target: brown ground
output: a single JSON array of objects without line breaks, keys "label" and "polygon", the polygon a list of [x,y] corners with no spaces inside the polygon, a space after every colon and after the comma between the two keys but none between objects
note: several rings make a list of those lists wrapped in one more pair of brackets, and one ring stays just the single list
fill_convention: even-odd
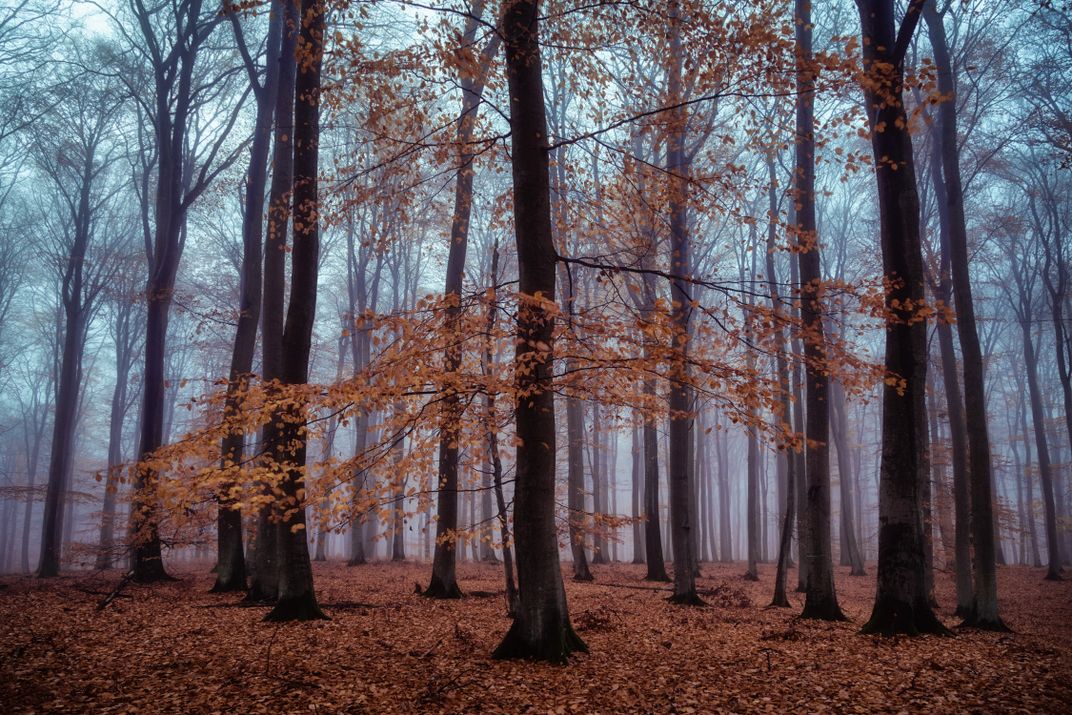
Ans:
[{"label": "brown ground", "polygon": [[[472,596],[455,602],[430,601],[414,594],[414,583],[427,581],[426,565],[386,564],[351,569],[335,564],[316,567],[318,591],[332,621],[281,625],[261,623],[265,608],[234,608],[239,597],[208,595],[209,576],[189,570],[178,583],[149,587],[131,586],[101,613],[95,606],[119,579],[116,573],[53,580],[5,579],[0,590],[0,709],[5,713],[37,711],[98,712],[315,712],[541,712],[885,711],[1072,712],[1072,582],[1043,582],[1041,570],[1005,567],[1000,574],[1002,608],[1014,635],[960,631],[955,638],[884,639],[856,634],[869,613],[874,577],[852,578],[839,568],[839,596],[850,623],[822,623],[797,620],[801,598],[793,609],[764,609],[770,595],[773,568],[767,565],[758,584],[741,580],[742,565],[704,565],[701,582],[710,608],[672,607],[635,566],[595,567],[597,584],[566,583],[573,621],[592,651],[561,667],[523,662],[494,662],[487,657],[507,629],[497,566],[461,564],[461,585]],[[952,601],[951,580],[941,575],[937,598],[947,607]],[[949,625],[956,623],[946,607],[940,613]]]}]

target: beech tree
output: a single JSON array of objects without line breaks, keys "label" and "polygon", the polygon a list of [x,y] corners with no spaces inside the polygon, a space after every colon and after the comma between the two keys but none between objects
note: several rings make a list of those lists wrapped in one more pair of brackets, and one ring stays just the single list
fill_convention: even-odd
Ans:
[{"label": "beech tree", "polygon": [[509,83],[512,150],[514,217],[519,272],[519,311],[517,322],[516,372],[518,394],[515,405],[515,420],[518,443],[514,510],[519,596],[513,624],[493,655],[497,658],[524,657],[563,663],[572,651],[587,651],[587,647],[571,626],[559,564],[554,512],[555,451],[556,438],[552,378],[556,256],[552,238],[547,133],[539,43],[538,3],[534,0],[507,0],[500,22]]},{"label": "beech tree", "polygon": [[904,56],[921,14],[922,1],[911,2],[899,27],[895,27],[893,0],[859,0],[864,66],[864,85],[875,165],[880,213],[880,238],[884,274],[891,284],[886,293],[886,332],[885,365],[889,375],[883,388],[882,447],[879,502],[880,518],[876,598],[871,617],[863,627],[864,633],[947,633],[932,610],[926,588],[921,503],[921,481],[929,478],[925,457],[926,315],[921,315],[923,303],[923,269],[918,198],[912,148],[904,102]]}]

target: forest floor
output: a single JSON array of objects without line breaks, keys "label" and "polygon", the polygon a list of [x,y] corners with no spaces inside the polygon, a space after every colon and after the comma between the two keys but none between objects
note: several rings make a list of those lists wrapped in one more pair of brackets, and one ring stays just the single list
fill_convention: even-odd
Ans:
[{"label": "forest floor", "polygon": [[[470,596],[459,601],[435,601],[416,596],[414,585],[427,583],[428,565],[387,563],[354,568],[333,563],[316,565],[316,588],[330,621],[279,625],[262,622],[264,607],[238,607],[239,595],[210,595],[211,576],[188,565],[174,569],[181,580],[158,586],[129,586],[101,612],[96,607],[121,579],[118,571],[48,580],[0,579],[0,708],[3,712],[284,713],[445,712],[667,712],[784,711],[1072,712],[1072,582],[1044,582],[1042,570],[1013,567],[1000,569],[1001,607],[1013,634],[958,630],[955,637],[883,638],[857,634],[870,611],[875,571],[856,579],[839,567],[836,585],[848,622],[830,623],[798,620],[802,597],[793,593],[793,609],[768,609],[774,566],[764,566],[758,584],[741,579],[742,564],[704,564],[699,584],[709,607],[670,606],[665,584],[644,583],[642,566],[594,566],[596,583],[566,583],[571,617],[591,652],[574,656],[567,666],[491,661],[489,655],[507,628],[499,566],[460,563],[459,583]],[[940,573],[937,591],[943,621],[954,626],[952,580]]]}]

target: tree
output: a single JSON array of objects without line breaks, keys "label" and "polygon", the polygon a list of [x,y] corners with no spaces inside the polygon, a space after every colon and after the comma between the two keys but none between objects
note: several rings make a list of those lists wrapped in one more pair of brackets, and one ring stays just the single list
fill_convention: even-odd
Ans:
[{"label": "tree", "polygon": [[[463,64],[460,79],[462,106],[457,122],[458,165],[445,287],[447,329],[457,331],[461,307],[461,294],[473,198],[474,163],[476,156],[472,140],[487,77],[500,42],[496,34],[476,59],[477,67],[475,73]],[[462,595],[455,576],[457,518],[460,404],[457,393],[449,390],[443,401],[443,423],[440,430],[438,503],[436,529],[436,543],[431,580],[423,595],[439,598],[457,598]],[[470,52],[474,44],[484,6],[484,0],[472,0],[462,39],[462,52]],[[462,357],[461,339],[450,340],[444,361],[444,371],[449,374],[458,371]]]},{"label": "tree", "polygon": [[[320,0],[302,0],[300,29],[297,46],[298,70],[294,87],[294,167],[291,285],[285,325],[281,340],[281,383],[285,386],[303,386],[308,382],[311,341],[316,308],[318,263],[320,249],[318,177],[320,126],[319,120],[322,64],[327,6]],[[266,430],[266,449],[281,471],[280,490],[282,498],[276,536],[279,580],[278,601],[265,619],[271,621],[325,619],[316,599],[308,545],[304,502],[307,441],[304,407],[299,398],[290,400],[283,411],[281,426]]]},{"label": "tree", "polygon": [[942,229],[948,236],[957,319],[957,329],[963,360],[965,412],[971,485],[971,520],[974,560],[974,590],[971,612],[965,616],[965,624],[993,630],[1007,630],[998,610],[992,482],[991,449],[987,423],[983,358],[976,324],[970,277],[968,243],[956,126],[956,88],[944,25],[934,0],[923,3],[923,12],[935,57],[938,91],[946,98],[938,106],[938,145],[941,156],[944,204],[938,214],[944,218]]},{"label": "tree", "polygon": [[136,74],[125,77],[129,91],[153,126],[155,157],[155,201],[151,204],[153,224],[152,244],[147,244],[149,269],[146,290],[147,309],[143,398],[140,424],[139,465],[136,473],[131,514],[133,580],[144,583],[169,579],[163,564],[154,493],[158,476],[150,457],[165,441],[165,371],[168,321],[184,242],[183,229],[189,207],[224,169],[238,157],[238,149],[227,152],[225,146],[243,103],[239,101],[221,120],[219,130],[206,147],[191,147],[190,125],[204,105],[207,93],[218,91],[220,83],[227,82],[227,72],[214,79],[196,76],[195,67],[204,45],[222,18],[214,8],[204,9],[202,0],[181,0],[172,4],[147,6],[138,0],[130,0],[136,30],[128,28],[123,18],[114,22],[150,68],[149,92],[136,84]]},{"label": "tree", "polygon": [[547,127],[540,56],[537,0],[508,0],[504,7],[500,26],[504,44],[510,97],[514,218],[519,270],[519,299],[516,354],[517,390],[515,417],[517,441],[515,500],[515,534],[520,597],[513,624],[493,655],[497,659],[522,657],[564,663],[571,652],[588,650],[571,626],[560,569],[555,523],[554,492],[556,453],[554,402],[552,387],[553,341],[556,260],[551,223]]},{"label": "tree", "polygon": [[795,10],[797,99],[796,120],[796,155],[794,185],[794,196],[796,215],[796,236],[801,284],[800,294],[806,382],[807,415],[805,464],[806,502],[808,519],[807,540],[802,542],[801,561],[808,560],[805,604],[802,617],[841,621],[845,618],[838,605],[833,579],[830,516],[829,457],[830,428],[829,411],[830,391],[823,321],[821,261],[815,214],[815,136],[814,117],[815,67],[812,48],[811,0],[796,0]]},{"label": "tree", "polygon": [[52,255],[59,278],[63,316],[63,341],[57,381],[52,445],[42,527],[42,546],[38,577],[51,577],[59,574],[64,512],[64,497],[70,485],[79,400],[83,378],[83,355],[89,321],[101,295],[111,278],[116,264],[108,259],[106,250],[90,253],[102,214],[114,197],[116,189],[109,181],[108,171],[118,158],[118,151],[108,135],[121,106],[116,93],[106,80],[75,77],[80,89],[57,100],[36,139],[37,163],[55,191],[60,222]]},{"label": "tree", "polygon": [[889,283],[886,291],[885,366],[889,375],[883,388],[882,435],[879,494],[880,517],[876,597],[871,617],[861,630],[866,633],[947,633],[933,612],[926,589],[921,501],[921,481],[929,478],[925,457],[926,431],[925,397],[926,375],[926,317],[919,314],[923,304],[923,268],[918,197],[911,140],[903,98],[905,52],[919,20],[922,0],[913,0],[895,34],[894,0],[858,0],[864,60],[864,85],[875,165],[880,217],[880,238],[884,273]]}]

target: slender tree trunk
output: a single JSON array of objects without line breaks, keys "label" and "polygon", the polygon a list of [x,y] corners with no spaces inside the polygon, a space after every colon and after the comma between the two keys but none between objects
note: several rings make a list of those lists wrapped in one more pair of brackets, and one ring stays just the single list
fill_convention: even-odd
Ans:
[{"label": "slender tree trunk", "polygon": [[842,551],[848,556],[848,564],[851,568],[851,575],[858,576],[865,575],[864,562],[856,537],[856,523],[852,491],[853,477],[852,462],[848,447],[849,428],[845,403],[845,394],[843,386],[835,380],[831,386],[831,406],[833,422],[833,436],[837,456],[840,487]]},{"label": "slender tree trunk", "polygon": [[949,53],[944,26],[934,0],[926,0],[923,9],[936,64],[938,89],[947,99],[938,105],[938,144],[941,152],[945,210],[947,225],[943,233],[948,239],[957,317],[957,329],[962,353],[966,426],[968,439],[969,472],[971,480],[971,523],[974,559],[974,589],[972,609],[964,623],[987,629],[1007,630],[999,615],[995,558],[995,532],[992,493],[993,476],[986,410],[986,391],[982,352],[977,330],[972,296],[956,123],[956,97],[952,63]]},{"label": "slender tree trunk", "polygon": [[120,306],[115,317],[116,353],[116,382],[114,386],[110,410],[107,472],[101,518],[100,544],[96,564],[98,571],[112,568],[115,551],[114,534],[115,516],[122,461],[122,448],[123,428],[129,403],[128,394],[129,375],[132,359],[131,331],[132,305],[126,304]]},{"label": "slender tree trunk", "polygon": [[515,404],[517,445],[515,499],[515,527],[520,595],[513,625],[493,654],[497,658],[521,657],[563,663],[571,652],[588,650],[570,624],[559,561],[555,519],[555,488],[556,436],[552,384],[553,346],[553,322],[551,306],[544,304],[555,300],[556,255],[551,225],[547,129],[539,45],[537,0],[511,0],[504,8],[501,25],[509,84],[514,213],[519,273],[519,297],[516,362],[525,368],[517,371],[518,398]]},{"label": "slender tree trunk", "polygon": [[[319,250],[319,219],[318,180],[320,91],[326,7],[321,0],[302,0],[302,19],[297,51],[301,60],[295,83],[294,108],[294,139],[293,238],[290,297],[282,339],[282,384],[301,387],[307,383],[313,326],[315,319]],[[279,568],[279,593],[275,607],[265,618],[270,621],[326,619],[317,603],[309,554],[304,504],[307,436],[304,406],[293,400],[277,433],[278,441],[267,446],[278,456],[293,455],[280,484],[282,516],[276,525]]]},{"label": "slender tree trunk", "polygon": [[643,514],[642,505],[643,483],[643,446],[636,420],[635,414],[631,434],[631,476],[632,516],[633,520],[632,529],[633,556],[632,564],[645,564],[644,533],[642,522]]},{"label": "slender tree trunk", "polygon": [[[266,241],[265,242],[261,315],[262,353],[262,376],[270,391],[274,389],[273,382],[282,378],[282,347],[284,327],[285,267],[287,251],[287,236],[291,215],[291,196],[294,185],[294,124],[297,38],[301,21],[296,0],[283,0],[281,38],[274,123],[275,129]],[[267,503],[258,510],[254,550],[253,571],[247,598],[253,601],[271,601],[277,599],[279,584],[279,566],[276,522],[281,516],[275,503]],[[271,424],[262,429],[263,452],[270,457]],[[272,484],[264,484],[265,493],[272,494]],[[278,415],[272,414],[271,425],[279,422]]]},{"label": "slender tree trunk", "polygon": [[1046,431],[1041,391],[1038,378],[1037,359],[1031,335],[1031,323],[1022,316],[1020,322],[1023,338],[1023,349],[1035,440],[1038,468],[1042,488],[1046,535],[1047,553],[1047,569],[1046,580],[1062,580],[1052,468]]},{"label": "slender tree trunk", "polygon": [[1025,465],[1023,474],[1025,485],[1026,510],[1031,549],[1031,565],[1037,568],[1042,566],[1035,516],[1033,482],[1031,475],[1031,469],[1030,446],[1028,440],[1027,405],[1024,382],[1022,375],[1018,375],[1017,380],[1019,395],[1019,412],[1020,428],[1025,447]]},{"label": "slender tree trunk", "polygon": [[577,581],[592,581],[593,577],[590,570],[586,554],[584,469],[583,462],[583,404],[576,398],[566,396],[567,438],[567,479],[569,519],[569,536],[572,556],[573,578]]},{"label": "slender tree trunk", "polygon": [[64,508],[70,486],[80,387],[81,365],[85,339],[82,273],[86,245],[84,239],[77,239],[68,263],[67,274],[74,277],[63,286],[66,317],[61,361],[58,375],[52,443],[42,524],[41,553],[37,576],[41,578],[58,576],[60,570]]},{"label": "slender tree trunk", "polygon": [[[232,353],[224,415],[225,419],[238,416],[242,409],[242,399],[248,387],[253,366],[262,297],[262,281],[264,198],[273,119],[278,89],[279,60],[277,54],[281,41],[283,9],[281,5],[292,0],[273,0],[266,39],[265,78],[263,86],[255,86],[256,111],[250,161],[247,173],[242,233],[243,245],[237,326]],[[212,592],[242,591],[247,587],[241,510],[227,494],[235,484],[227,481],[218,492],[218,528],[216,578]],[[229,429],[221,443],[221,471],[238,473],[244,456],[245,433],[239,429]],[[255,67],[246,67],[255,83]]]},{"label": "slender tree trunk", "polygon": [[688,181],[689,167],[684,148],[687,119],[685,108],[681,105],[683,62],[681,43],[681,23],[678,0],[671,0],[668,15],[670,26],[670,66],[668,74],[668,94],[671,104],[678,107],[670,112],[670,133],[667,151],[667,169],[670,186],[669,196],[670,272],[676,277],[671,280],[671,317],[674,327],[674,347],[670,373],[669,402],[670,421],[668,435],[668,477],[670,497],[670,524],[674,571],[672,603],[702,604],[696,592],[695,574],[697,566],[694,533],[695,527],[692,504],[692,484],[694,477],[690,469],[689,449],[694,425],[692,397],[688,362],[692,296],[691,284],[687,280],[692,272],[688,214]]},{"label": "slender tree trunk", "polygon": [[801,288],[800,294],[805,365],[807,410],[805,459],[806,501],[809,520],[808,532],[801,561],[808,560],[803,617],[836,620],[844,619],[836,598],[833,575],[830,517],[829,452],[829,380],[823,322],[823,299],[820,251],[815,215],[814,100],[816,68],[812,60],[811,0],[796,0],[797,92],[796,121],[796,166],[794,188],[796,211],[796,240],[801,250],[799,257]]},{"label": "slender tree trunk", "polygon": [[[472,203],[475,154],[470,143],[491,57],[485,52],[483,70],[477,77],[463,75],[460,81],[463,94],[461,111],[457,123],[458,155],[459,161],[445,286],[446,324],[449,334],[457,333],[461,314],[461,295]],[[439,451],[439,481],[437,493],[438,517],[436,524],[436,543],[430,583],[422,595],[435,598],[460,598],[462,593],[456,582],[456,533],[458,529],[458,472],[461,405],[458,394],[449,390],[443,399]],[[462,357],[462,342],[459,336],[450,340],[443,360],[446,374],[453,374],[460,368]],[[464,35],[464,46],[471,46],[475,40],[479,20],[484,4],[482,0],[475,1]]]}]

